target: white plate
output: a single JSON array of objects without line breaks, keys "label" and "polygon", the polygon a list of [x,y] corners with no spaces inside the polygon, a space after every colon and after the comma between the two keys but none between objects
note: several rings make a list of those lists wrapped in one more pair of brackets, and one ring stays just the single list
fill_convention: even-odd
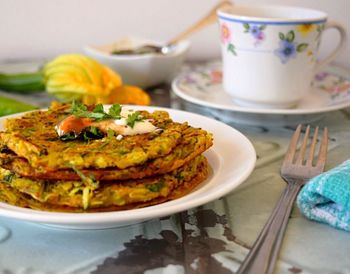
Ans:
[{"label": "white plate", "polygon": [[211,108],[212,115],[225,120],[231,120],[235,122],[241,123],[261,125],[263,123],[270,122],[269,125],[279,126],[289,124],[312,121],[320,118],[327,112],[341,109],[350,106],[350,73],[343,69],[336,67],[329,67],[323,72],[316,75],[311,92],[294,108],[290,109],[274,109],[254,108],[241,106],[234,102],[230,96],[224,92],[222,85],[222,75],[221,64],[208,65],[200,67],[192,71],[189,71],[179,76],[173,81],[172,88],[177,95],[187,101],[195,104]]},{"label": "white plate", "polygon": [[[27,221],[53,225],[66,228],[77,229],[93,229],[115,227],[141,222],[152,218],[156,218],[166,216],[204,204],[219,198],[225,195],[233,190],[245,180],[250,174],[254,167],[256,159],[256,154],[254,148],[249,140],[242,134],[233,128],[215,120],[206,117],[191,113],[177,110],[154,107],[131,107],[134,109],[144,109],[152,111],[156,109],[162,109],[169,112],[174,121],[182,122],[187,121],[194,127],[201,127],[214,134],[214,145],[205,153],[211,166],[212,171],[208,179],[204,182],[193,192],[181,198],[161,204],[139,209],[112,212],[90,213],[59,213],[40,211],[12,206],[4,203],[0,203],[0,216],[4,216]],[[3,121],[8,117],[0,117],[0,130],[3,129]],[[11,115],[14,117],[19,115]]]}]

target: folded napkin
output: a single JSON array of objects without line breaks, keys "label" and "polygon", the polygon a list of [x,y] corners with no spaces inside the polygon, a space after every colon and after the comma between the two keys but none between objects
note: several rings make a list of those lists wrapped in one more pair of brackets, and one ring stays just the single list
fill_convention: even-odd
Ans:
[{"label": "folded napkin", "polygon": [[350,231],[350,160],[347,160],[340,165],[310,180],[302,189],[297,198],[297,205],[301,211],[307,218],[329,224],[336,228]]}]

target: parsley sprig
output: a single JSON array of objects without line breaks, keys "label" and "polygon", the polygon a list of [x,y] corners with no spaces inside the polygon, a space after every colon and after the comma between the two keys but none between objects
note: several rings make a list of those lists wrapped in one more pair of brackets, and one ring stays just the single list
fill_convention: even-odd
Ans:
[{"label": "parsley sprig", "polygon": [[110,108],[108,112],[109,113],[105,112],[102,104],[97,104],[92,111],[89,111],[86,105],[78,103],[77,103],[73,101],[71,107],[68,112],[73,115],[77,117],[84,118],[90,118],[95,120],[98,121],[109,119],[120,119],[121,117],[120,113],[122,108],[121,105],[117,104],[113,104]]},{"label": "parsley sprig", "polygon": [[[97,104],[92,111],[89,111],[86,105],[78,103],[73,101],[71,108],[68,112],[73,115],[77,117],[86,118],[90,118],[98,121],[110,119],[122,119],[121,114],[122,106],[119,104],[114,104],[109,108],[108,113],[104,111],[103,104]],[[144,121],[144,118],[138,110],[128,115],[126,119],[127,125],[133,128],[136,122]]]},{"label": "parsley sprig", "polygon": [[77,134],[74,132],[69,132],[59,137],[62,141],[68,141],[77,139],[81,139],[85,141],[88,141],[96,139],[100,139],[104,137],[104,133],[96,127],[92,126],[89,126],[84,129],[78,134]]},{"label": "parsley sprig", "polygon": [[140,114],[141,113],[137,111],[135,112],[134,112],[128,115],[127,120],[126,118],[127,124],[127,125],[131,127],[132,129],[137,121],[138,122],[145,120],[144,119],[144,117]]}]

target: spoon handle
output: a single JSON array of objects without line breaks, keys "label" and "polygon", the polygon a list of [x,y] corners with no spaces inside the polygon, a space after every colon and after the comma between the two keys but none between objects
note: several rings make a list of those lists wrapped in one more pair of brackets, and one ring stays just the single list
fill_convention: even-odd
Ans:
[{"label": "spoon handle", "polygon": [[216,12],[219,8],[228,7],[233,5],[231,1],[225,0],[223,0],[214,7],[208,14],[198,21],[188,29],[185,31],[181,33],[169,41],[168,44],[169,45],[175,44],[182,40],[186,38],[193,33],[198,31],[204,27],[211,24],[216,21],[217,17]]}]

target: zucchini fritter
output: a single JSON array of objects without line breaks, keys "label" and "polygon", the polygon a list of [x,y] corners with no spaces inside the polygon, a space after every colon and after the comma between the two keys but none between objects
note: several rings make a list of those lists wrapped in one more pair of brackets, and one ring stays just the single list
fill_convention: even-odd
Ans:
[{"label": "zucchini fritter", "polygon": [[54,127],[67,115],[61,111],[53,110],[47,111],[39,111],[31,112],[19,118],[6,120],[6,132],[0,132],[1,142],[18,155],[28,160],[31,166],[37,168],[44,167],[48,169],[57,169],[68,168],[72,166],[79,169],[88,168],[98,168],[117,167],[121,169],[145,163],[147,160],[157,158],[166,155],[179,144],[184,131],[190,127],[187,123],[174,123],[168,116],[166,112],[153,112],[155,113],[142,112],[142,115],[148,119],[154,119],[154,125],[163,130],[144,134],[126,136],[121,140],[106,137],[102,139],[92,140],[88,142],[79,140],[64,142],[60,140]]},{"label": "zucchini fritter", "polygon": [[94,188],[86,185],[80,181],[61,181],[49,182],[19,177],[7,170],[0,168],[0,199],[14,205],[40,209],[51,208],[58,208],[65,209],[69,211],[79,211],[83,210],[92,211],[99,209],[113,208],[113,210],[130,208],[134,205],[138,207],[142,207],[154,203],[151,201],[167,200],[183,196],[206,178],[208,173],[208,164],[205,156],[199,156],[181,168],[167,174],[144,179],[134,180],[122,184],[117,181],[113,181]]},{"label": "zucchini fritter", "polygon": [[[212,137],[202,130],[197,130],[193,132],[190,127],[183,132],[183,137],[179,145],[174,148],[169,154],[155,159],[149,160],[143,164],[130,167],[123,169],[114,168],[96,169],[85,169],[79,170],[86,176],[92,176],[97,180],[114,180],[137,179],[154,175],[167,173],[173,171],[202,153],[212,145]],[[11,170],[23,177],[52,180],[80,180],[80,175],[72,169],[48,170],[44,168],[33,168],[26,159],[17,156],[17,155],[9,153],[0,153],[0,167]]]}]

